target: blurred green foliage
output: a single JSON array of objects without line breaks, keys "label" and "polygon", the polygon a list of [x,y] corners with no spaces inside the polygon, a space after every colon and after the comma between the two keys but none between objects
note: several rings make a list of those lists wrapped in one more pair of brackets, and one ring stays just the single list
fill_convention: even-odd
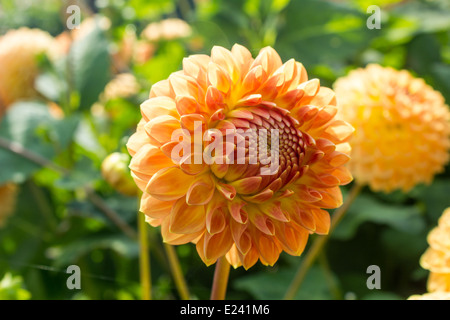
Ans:
[{"label": "blurred green foliage", "polygon": [[[138,242],[126,235],[105,213],[105,207],[115,211],[122,222],[136,229],[137,199],[119,194],[104,181],[100,173],[101,160],[113,151],[126,151],[124,146],[140,118],[139,105],[148,95],[151,85],[181,68],[182,59],[190,54],[209,53],[214,44],[230,48],[235,42],[247,46],[255,55],[264,46],[274,46],[284,61],[293,58],[303,63],[312,79],[317,76],[326,87],[352,69],[372,63],[406,69],[423,78],[450,100],[450,2],[446,0],[355,0],[349,1],[301,0],[150,0],[44,1],[0,0],[0,34],[24,26],[45,29],[55,37],[67,31],[65,23],[67,5],[81,4],[83,17],[108,17],[110,25],[105,31],[100,23],[86,36],[74,41],[67,56],[55,62],[42,60],[42,71],[35,85],[44,99],[37,101],[17,102],[0,122],[0,137],[19,144],[40,159],[19,156],[0,147],[0,184],[11,180],[21,186],[14,214],[0,233],[0,299],[139,299]],[[323,254],[311,270],[296,297],[300,299],[404,299],[413,294],[426,292],[427,272],[419,267],[419,258],[427,247],[426,236],[445,208],[449,206],[450,172],[448,167],[430,186],[420,185],[407,194],[399,193],[381,194],[365,189],[334,233]],[[248,271],[232,269],[227,297],[231,299],[281,299],[302,259],[283,254],[276,265],[269,268],[258,264]],[[192,35],[186,38],[160,41],[147,48],[151,57],[143,61],[132,60],[119,68],[112,54],[119,51],[124,37],[131,31],[140,39],[142,31],[149,23],[172,17],[184,19],[192,27]],[[198,257],[194,246],[188,244],[176,248],[193,298],[208,299],[214,268],[204,266]],[[170,273],[158,229],[149,228],[154,299],[179,299]],[[105,86],[118,71],[134,73],[141,89],[130,96],[101,101]],[[66,267],[72,264],[80,266],[82,273],[82,290],[72,291],[66,288]],[[374,264],[380,266],[382,274],[382,290],[370,290],[366,287],[367,267]],[[381,29],[367,29],[368,5],[381,6]],[[50,117],[46,101],[53,101],[61,107],[65,117],[57,119]],[[93,201],[91,190],[101,199],[100,203]],[[51,162],[58,167],[42,166]]]}]

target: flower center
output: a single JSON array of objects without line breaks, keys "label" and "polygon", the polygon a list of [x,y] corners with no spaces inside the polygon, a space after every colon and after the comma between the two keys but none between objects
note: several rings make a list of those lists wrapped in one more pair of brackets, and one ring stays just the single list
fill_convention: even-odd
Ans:
[{"label": "flower center", "polygon": [[[228,154],[229,163],[228,170],[223,179],[225,183],[230,183],[240,181],[251,184],[238,193],[255,194],[270,190],[274,193],[296,180],[304,173],[307,167],[303,164],[304,162],[307,138],[298,127],[298,121],[289,115],[287,110],[281,109],[273,105],[257,105],[259,106],[236,109],[229,113],[226,120],[232,123],[236,128],[234,135],[234,150]],[[227,144],[231,141],[227,135]]]}]

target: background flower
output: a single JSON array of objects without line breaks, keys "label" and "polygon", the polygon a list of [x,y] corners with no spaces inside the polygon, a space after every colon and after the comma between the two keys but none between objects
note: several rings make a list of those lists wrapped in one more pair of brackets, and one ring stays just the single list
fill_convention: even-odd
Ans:
[{"label": "background flower", "polygon": [[439,291],[450,292],[450,208],[447,208],[443,213],[439,220],[438,226],[431,230],[428,236],[429,247],[420,259],[420,263],[423,268],[430,271],[427,288],[429,292],[434,292]]},{"label": "background flower", "polygon": [[389,192],[399,188],[406,192],[419,183],[430,183],[436,174],[442,172],[449,158],[450,138],[450,113],[442,95],[426,84],[424,80],[413,76],[406,70],[398,71],[392,68],[372,64],[364,68],[351,71],[348,76],[338,79],[334,85],[339,103],[339,117],[351,123],[356,129],[351,141],[352,147],[352,160],[348,166],[359,183],[369,185],[373,190]]},{"label": "background flower", "polygon": [[11,30],[0,38],[0,113],[4,112],[5,109],[14,102],[20,99],[26,99],[38,96],[38,94],[34,87],[34,81],[38,73],[38,56],[45,53],[54,58],[58,53],[58,48],[54,39],[50,34],[45,31],[37,29],[32,29],[24,27],[16,30]]}]

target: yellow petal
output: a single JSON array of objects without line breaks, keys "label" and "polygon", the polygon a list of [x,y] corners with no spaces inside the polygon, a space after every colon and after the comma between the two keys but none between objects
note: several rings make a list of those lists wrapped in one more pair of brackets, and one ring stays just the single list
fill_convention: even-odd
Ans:
[{"label": "yellow petal", "polygon": [[182,234],[193,234],[205,229],[205,206],[192,206],[187,204],[184,198],[180,198],[182,199],[177,200],[175,204],[172,209],[170,217],[170,224],[169,231],[173,233]]}]

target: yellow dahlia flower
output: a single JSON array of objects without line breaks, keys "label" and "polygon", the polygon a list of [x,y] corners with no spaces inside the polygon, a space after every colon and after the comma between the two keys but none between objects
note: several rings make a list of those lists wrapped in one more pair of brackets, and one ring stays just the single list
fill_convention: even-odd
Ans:
[{"label": "yellow dahlia flower", "polygon": [[347,142],[353,131],[352,127],[344,121],[335,119],[337,108],[333,90],[321,86],[318,79],[308,79],[306,71],[302,64],[292,59],[283,64],[275,49],[266,46],[254,59],[248,49],[235,44],[231,51],[219,46],[213,48],[210,55],[194,55],[184,59],[182,70],[153,85],[148,100],[141,105],[142,120],[126,145],[132,157],[130,168],[136,184],[143,192],[140,210],[145,213],[151,226],[161,226],[163,241],[175,245],[194,242],[199,255],[206,265],[211,265],[224,255],[233,267],[244,266],[247,270],[259,260],[265,265],[274,265],[282,251],[295,255],[301,255],[310,233],[327,234],[331,220],[326,209],[339,207],[343,202],[339,186],[348,183],[353,179],[344,165],[349,159],[350,146]]},{"label": "yellow dahlia flower", "polygon": [[429,234],[427,239],[430,246],[422,256],[420,262],[422,267],[430,271],[427,287],[429,292],[442,291],[450,292],[450,208],[447,208],[439,219],[438,226],[433,229]]},{"label": "yellow dahlia flower", "polygon": [[337,80],[334,86],[339,106],[339,117],[347,121],[355,127],[355,133],[350,142],[352,146],[352,160],[348,165],[357,182],[367,184],[375,191],[389,192],[397,188],[407,191],[419,183],[429,183],[437,173],[442,171],[449,158],[450,136],[450,113],[442,95],[430,87],[421,79],[415,78],[406,70],[399,71],[372,64],[363,69],[352,70],[349,75]]},{"label": "yellow dahlia flower", "polygon": [[450,300],[450,292],[434,292],[430,293],[426,293],[422,295],[413,295],[408,298],[408,300]]},{"label": "yellow dahlia flower", "polygon": [[3,227],[5,225],[8,218],[14,212],[16,201],[18,190],[17,184],[12,183],[7,183],[0,186],[0,227]]},{"label": "yellow dahlia flower", "polygon": [[52,57],[57,55],[58,48],[54,39],[51,35],[44,31],[39,29],[31,29],[23,27],[16,30],[10,30],[0,38],[0,107],[3,105],[3,110],[0,109],[0,115],[11,104],[20,99],[24,99],[36,97],[37,93],[34,87],[34,83],[35,79],[38,74],[37,55],[45,53]]}]

